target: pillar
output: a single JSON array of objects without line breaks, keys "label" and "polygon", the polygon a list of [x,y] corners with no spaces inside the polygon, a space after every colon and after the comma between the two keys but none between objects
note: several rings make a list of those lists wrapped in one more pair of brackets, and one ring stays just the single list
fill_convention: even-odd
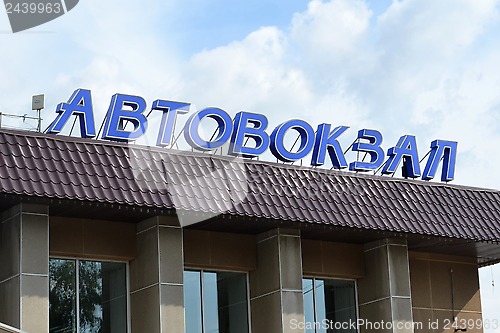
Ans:
[{"label": "pillar", "polygon": [[183,259],[183,230],[178,224],[178,219],[171,217],[154,217],[137,224],[137,255],[130,265],[130,283],[131,321],[132,333],[175,333],[184,332],[184,328]]},{"label": "pillar", "polygon": [[47,333],[49,329],[49,281],[48,277],[49,257],[49,227],[48,206],[29,204],[20,204],[2,213],[0,227],[0,322],[30,333]]},{"label": "pillar", "polygon": [[360,327],[360,332],[368,332],[413,333],[414,331],[411,325],[413,321],[409,270],[408,249],[405,241],[389,239],[366,244],[364,248],[366,271],[366,277],[358,280],[359,317],[369,323],[391,323],[392,327],[386,325],[384,329],[376,329],[365,324]]},{"label": "pillar", "polygon": [[302,257],[300,231],[296,230],[275,229],[257,236],[257,269],[250,272],[250,298],[252,314],[251,319],[253,332],[271,333],[286,332],[303,332],[303,330],[292,330],[292,320],[303,324],[304,318],[302,284]]}]

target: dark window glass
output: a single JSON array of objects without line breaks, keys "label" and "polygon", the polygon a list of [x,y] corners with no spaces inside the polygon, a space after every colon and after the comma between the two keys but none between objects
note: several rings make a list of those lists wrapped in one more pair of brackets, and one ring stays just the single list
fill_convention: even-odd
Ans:
[{"label": "dark window glass", "polygon": [[354,333],[358,331],[350,328],[350,325],[343,325],[349,329],[341,329],[342,325],[335,326],[334,324],[356,322],[357,318],[355,282],[347,280],[314,279],[310,278],[304,278],[303,283],[304,304],[306,327],[306,333],[327,333],[331,332],[340,333]]},{"label": "dark window glass", "polygon": [[104,333],[108,332],[113,333],[126,332],[127,315],[126,300],[126,279],[125,264],[88,261],[79,261],[79,277],[80,333]]},{"label": "dark window glass", "polygon": [[[339,322],[343,323],[357,320],[357,309],[355,285],[355,281],[335,280],[325,280],[325,297],[326,315],[328,319],[334,322]],[[344,330],[337,330],[334,332],[353,333],[357,330],[350,329]]]},{"label": "dark window glass", "polygon": [[76,314],[77,310],[76,305],[77,296],[76,289],[76,262],[73,260],[67,260],[51,259],[49,263],[49,297],[50,301],[49,308],[49,332],[54,333],[76,333]]},{"label": "dark window glass", "polygon": [[127,301],[126,264],[89,261],[50,259],[50,266],[50,329],[51,333],[67,332],[76,333],[122,333],[127,332]]},{"label": "dark window glass", "polygon": [[186,333],[248,333],[247,281],[245,273],[215,272],[185,271],[184,282],[186,326]]}]

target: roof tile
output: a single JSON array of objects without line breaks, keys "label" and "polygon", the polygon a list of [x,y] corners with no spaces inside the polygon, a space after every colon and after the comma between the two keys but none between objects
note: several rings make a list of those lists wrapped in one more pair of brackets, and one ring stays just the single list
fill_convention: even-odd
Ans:
[{"label": "roof tile", "polygon": [[207,213],[228,213],[243,216],[258,217],[359,228],[442,236],[482,241],[500,241],[500,192],[466,187],[324,170],[250,160],[234,159],[212,155],[81,139],[1,129],[0,134],[0,192],[54,198],[103,202],[149,207],[178,208]]}]

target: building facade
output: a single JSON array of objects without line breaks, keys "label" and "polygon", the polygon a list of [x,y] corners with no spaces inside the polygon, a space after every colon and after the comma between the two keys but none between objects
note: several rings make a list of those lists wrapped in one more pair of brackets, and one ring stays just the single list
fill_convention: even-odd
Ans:
[{"label": "building facade", "polygon": [[350,332],[483,332],[483,326],[496,324],[482,317],[478,273],[478,266],[493,264],[500,259],[500,191],[315,169],[282,164],[226,158],[218,156],[1,129],[0,134],[0,332],[54,333],[59,332],[147,333]]}]

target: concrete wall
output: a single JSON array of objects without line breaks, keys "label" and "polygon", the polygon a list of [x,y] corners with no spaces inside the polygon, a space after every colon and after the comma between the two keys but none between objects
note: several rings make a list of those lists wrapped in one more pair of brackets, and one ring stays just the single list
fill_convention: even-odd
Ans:
[{"label": "concrete wall", "polygon": [[414,333],[411,324],[413,320],[410,287],[408,249],[405,241],[398,239],[385,239],[364,245],[364,258],[366,270],[366,277],[358,279],[359,317],[367,322],[374,323],[391,322],[392,326],[386,326],[375,330],[376,326],[364,325],[360,328],[361,333],[376,331],[382,333]]},{"label": "concrete wall", "polygon": [[[408,252],[405,242],[387,240],[361,245],[302,239],[298,231],[277,229],[260,235],[246,235],[186,229],[179,228],[175,217],[160,217],[147,220],[138,224],[60,217],[48,217],[46,207],[23,205],[3,213],[1,226],[0,271],[0,321],[15,327],[28,327],[35,320],[45,326],[48,291],[47,275],[48,255],[46,247],[50,244],[50,256],[72,257],[102,260],[117,260],[130,262],[131,296],[134,332],[147,329],[153,332],[165,332],[183,328],[183,283],[182,272],[184,268],[223,270],[249,272],[252,317],[254,331],[264,332],[267,326],[261,324],[272,321],[274,332],[288,331],[284,324],[292,318],[303,319],[301,284],[302,276],[357,279],[358,283],[358,294],[361,318],[382,318],[385,310],[388,318],[398,318],[398,311],[404,308],[404,319],[425,323],[439,321],[439,329],[431,329],[427,326],[415,332],[450,332],[442,329],[445,319],[452,320],[451,287],[450,269],[453,269],[456,316],[460,319],[481,319],[481,309],[476,259],[415,252]],[[29,310],[31,305],[39,308],[34,316],[23,316],[21,312]],[[407,292],[398,285],[402,281],[410,285],[411,292]],[[155,327],[143,327],[140,322],[147,322]],[[469,329],[469,333],[482,332],[482,329]],[[40,241],[50,235],[50,243]],[[146,313],[153,317],[142,318]]]},{"label": "concrete wall", "polygon": [[[452,320],[452,280],[450,270],[453,270],[454,292],[454,303],[455,313],[459,321],[463,319],[467,320],[471,319],[476,320],[482,319],[478,272],[478,266],[475,258],[460,257],[426,253],[410,252],[410,269],[413,311],[414,315],[414,320],[426,323],[430,320],[439,324],[437,329],[429,330],[427,326],[415,332],[432,332],[436,333],[447,332],[454,332],[454,328],[444,329],[444,324]],[[484,332],[481,327],[467,328],[468,333]]]},{"label": "concrete wall", "polygon": [[67,257],[86,258],[104,260],[110,260],[129,261],[136,257],[136,224],[119,222],[74,218],[50,216],[50,255],[54,257],[60,256]]},{"label": "concrete wall", "polygon": [[130,300],[132,333],[171,333],[184,332],[184,317],[183,270],[184,266],[183,257],[183,230],[178,224],[177,219],[170,217],[155,217],[138,223],[136,236],[137,240],[137,256],[130,262]]},{"label": "concrete wall", "polygon": [[301,329],[295,329],[291,326],[292,321],[304,322],[304,312],[302,286],[302,256],[300,234],[299,230],[291,230],[278,228],[258,235],[257,240],[257,268],[250,272],[250,299],[252,328],[254,332],[264,333],[295,332],[305,332]]},{"label": "concrete wall", "polygon": [[313,276],[339,278],[354,279],[366,276],[363,249],[362,245],[311,240],[302,239],[302,250],[303,272],[305,276]]},{"label": "concrete wall", "polygon": [[256,269],[257,265],[257,252],[256,237],[252,235],[236,234],[194,230],[184,230],[184,263],[186,267],[209,269],[219,269],[239,271],[250,271]]},{"label": "concrete wall", "polygon": [[49,290],[48,275],[49,241],[48,207],[38,205],[21,204],[1,213],[0,236],[0,322],[30,333],[48,333],[49,319]]}]

